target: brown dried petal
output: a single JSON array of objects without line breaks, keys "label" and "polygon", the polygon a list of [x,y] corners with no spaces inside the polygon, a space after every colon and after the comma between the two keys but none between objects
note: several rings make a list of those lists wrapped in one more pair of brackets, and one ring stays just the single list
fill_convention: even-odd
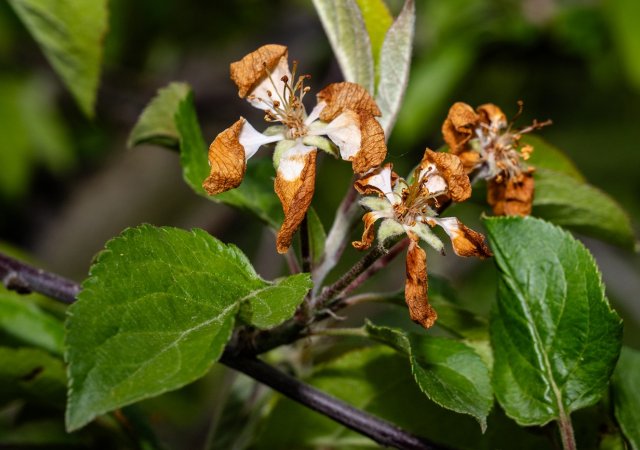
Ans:
[{"label": "brown dried petal", "polygon": [[320,114],[320,119],[327,122],[332,120],[345,110],[348,109],[358,112],[367,112],[374,116],[380,116],[381,112],[374,100],[364,88],[358,84],[349,82],[331,83],[317,94],[318,103],[324,101],[326,105]]},{"label": "brown dried petal", "polygon": [[492,208],[495,215],[513,215],[526,216],[531,214],[534,192],[534,180],[531,172],[527,173],[522,173],[518,178],[506,179],[499,183],[494,179],[488,181],[487,201]]},{"label": "brown dried petal", "polygon": [[[274,185],[275,191],[280,199],[283,209],[285,217],[277,236],[277,251],[280,253],[286,253],[291,244],[293,236],[297,230],[305,216],[310,205],[313,197],[315,187],[316,163],[317,150],[314,149],[300,158],[304,158],[304,165],[299,177],[293,180],[286,180],[278,170]],[[282,159],[280,164],[283,164]]]},{"label": "brown dried petal", "polygon": [[371,113],[364,111],[360,111],[359,115],[361,134],[361,147],[354,157],[352,162],[352,166],[355,173],[363,174],[380,165],[386,157],[387,151],[385,140],[384,130],[376,119]]},{"label": "brown dried petal", "polygon": [[246,97],[260,81],[268,75],[264,67],[271,72],[282,58],[287,58],[287,47],[275,44],[267,44],[248,54],[239,61],[234,62],[230,66],[231,78],[237,86],[239,91],[239,96],[242,98]]},{"label": "brown dried petal", "polygon": [[465,169],[459,157],[450,153],[440,152],[436,152],[426,149],[423,159],[420,165],[423,169],[430,163],[435,164],[439,172],[446,182],[449,190],[449,197],[455,202],[463,202],[471,196],[471,186],[469,178],[466,173]]},{"label": "brown dried petal", "polygon": [[[376,195],[380,197],[386,196],[385,195],[384,189],[392,189],[398,179],[398,175],[392,170],[393,165],[392,163],[388,163],[381,167],[354,182],[354,188],[362,195]],[[390,181],[389,186],[385,186],[386,182],[384,173],[387,169],[390,173]]]},{"label": "brown dried petal", "polygon": [[505,128],[507,125],[507,121],[506,116],[500,108],[494,104],[484,104],[478,107],[477,110],[481,121],[496,128]]},{"label": "brown dried petal", "polygon": [[466,144],[473,136],[473,131],[478,122],[479,118],[471,106],[462,102],[456,102],[450,109],[447,118],[443,124],[442,131],[444,139],[450,149],[451,153],[457,154],[466,149]]},{"label": "brown dried petal", "polygon": [[466,173],[468,174],[474,171],[481,163],[481,156],[478,152],[471,150],[467,151],[463,151],[457,155],[460,159],[462,163]]},{"label": "brown dried petal", "polygon": [[237,187],[241,184],[243,178],[246,170],[246,164],[245,151],[243,147],[239,142],[239,136],[246,119],[241,118],[227,129],[220,133],[210,145],[208,155],[210,166],[210,176],[204,180],[203,187],[209,195],[215,195]]},{"label": "brown dried petal", "polygon": [[431,306],[428,301],[428,289],[426,259],[426,253],[413,238],[410,243],[407,255],[406,264],[405,299],[408,306],[411,320],[419,324],[425,328],[430,328],[435,322],[437,318],[437,313]]},{"label": "brown dried petal", "polygon": [[458,221],[458,229],[452,233],[452,238],[451,238],[454,251],[458,256],[468,257],[473,256],[484,258],[494,256],[486,244],[484,235],[473,230]]},{"label": "brown dried petal", "polygon": [[365,225],[362,237],[360,241],[353,241],[352,246],[358,250],[365,250],[371,247],[375,237],[374,225],[378,218],[375,212],[368,212],[364,214],[362,219]]}]

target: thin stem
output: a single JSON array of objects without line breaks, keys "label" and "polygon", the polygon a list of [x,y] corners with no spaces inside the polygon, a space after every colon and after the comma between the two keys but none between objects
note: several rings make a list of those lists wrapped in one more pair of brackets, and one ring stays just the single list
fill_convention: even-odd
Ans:
[{"label": "thin stem", "polygon": [[343,302],[345,306],[351,306],[363,303],[372,302],[390,302],[397,303],[396,299],[401,295],[403,295],[403,291],[401,289],[400,291],[388,292],[384,293],[372,292],[368,292],[356,295],[346,298]]},{"label": "thin stem", "polygon": [[[378,418],[355,408],[279,371],[260,360],[238,354],[236,349],[228,349],[220,359],[220,362],[249,376],[300,403],[327,416],[351,429],[368,437],[383,445],[404,449],[434,449],[441,448],[421,438],[417,437]],[[18,279],[21,293],[38,292],[65,303],[73,303],[77,294],[80,290],[80,285],[70,280],[35,268],[0,253],[0,273],[5,284],[7,275],[12,274],[11,280]],[[301,329],[296,326],[289,326],[291,330],[281,329],[282,335],[278,337],[284,343],[291,343],[300,336]]]},{"label": "thin stem", "polygon": [[349,234],[358,210],[357,193],[353,186],[356,178],[355,175],[349,185],[348,190],[337,211],[334,221],[325,241],[325,250],[319,264],[314,268],[313,275],[314,288],[313,289],[313,296],[317,293],[327,275],[336,265],[347,245]]},{"label": "thin stem", "polygon": [[564,450],[576,450],[576,444],[573,427],[570,416],[563,411],[557,421],[561,438],[562,444]]},{"label": "thin stem", "polygon": [[0,278],[4,286],[9,290],[13,290],[21,294],[25,294],[35,291],[63,302],[69,304],[74,302],[77,295],[80,291],[80,286],[76,283],[57,275],[22,263],[1,253],[0,254]]},{"label": "thin stem", "polygon": [[256,358],[238,357],[230,357],[226,354],[222,355],[220,362],[253,378],[292,399],[326,416],[343,425],[368,437],[381,445],[403,449],[435,449],[436,447],[433,443],[404,431],[381,419],[357,409],[342,401],[326,394],[278,370]]},{"label": "thin stem", "polygon": [[305,214],[300,226],[300,233],[301,255],[301,260],[302,272],[309,273],[311,272],[311,255],[309,233],[308,218],[308,214]]},{"label": "thin stem", "polygon": [[310,334],[312,336],[327,336],[350,337],[359,337],[368,338],[368,333],[362,328],[325,328],[311,331]]}]

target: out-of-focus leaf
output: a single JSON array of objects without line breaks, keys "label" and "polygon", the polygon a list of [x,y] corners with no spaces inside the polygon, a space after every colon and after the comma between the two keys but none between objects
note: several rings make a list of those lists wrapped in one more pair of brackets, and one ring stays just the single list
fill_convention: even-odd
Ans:
[{"label": "out-of-focus leaf", "polygon": [[49,62],[63,80],[84,113],[88,116],[93,116],[95,102],[100,73],[103,49],[102,45],[108,26],[107,0],[8,0],[15,11],[42,49]]},{"label": "out-of-focus leaf", "polygon": [[376,326],[368,322],[364,328],[371,338],[388,345],[405,354],[409,359],[415,380],[423,392],[430,400],[447,409],[472,416],[479,422],[483,431],[486,429],[486,420],[492,405],[493,399],[488,368],[478,354],[472,349],[463,343],[450,339],[407,333],[402,330]]},{"label": "out-of-focus leaf", "polygon": [[66,386],[65,368],[62,361],[41,350],[30,348],[12,348],[0,347],[0,402],[5,402],[16,399],[22,399],[60,408],[64,405]]},{"label": "out-of-focus leaf", "polygon": [[73,430],[81,427],[98,415],[132,403],[185,385],[204,375],[221,354],[232,330],[240,302],[252,292],[266,287],[268,283],[258,277],[245,255],[233,245],[226,246],[202,230],[189,232],[173,228],[157,228],[146,225],[127,230],[108,243],[95,262],[76,302],[69,309],[65,347],[70,376],[67,410],[67,429]]},{"label": "out-of-focus leaf", "polygon": [[415,20],[415,7],[414,0],[406,0],[403,8],[398,17],[388,30],[381,48],[379,69],[378,67],[379,79],[376,89],[376,101],[382,112],[380,122],[385,131],[386,136],[389,136],[394,125],[403,100],[409,77],[413,44]]},{"label": "out-of-focus leaf", "polygon": [[44,79],[39,77],[30,77],[21,79],[3,76],[0,80],[0,126],[4,149],[0,153],[0,194],[9,197],[17,197],[23,194],[29,185],[32,174],[37,164],[44,163],[53,173],[59,173],[69,168],[73,163],[72,148],[68,134],[55,109],[50,87]]},{"label": "out-of-focus leaf", "polygon": [[37,346],[56,354],[62,354],[63,350],[64,327],[62,323],[52,316],[44,312],[27,297],[8,291],[0,286],[0,333],[5,333],[27,344]]},{"label": "out-of-focus leaf", "polygon": [[0,430],[0,446],[5,448],[90,448],[91,440],[77,433],[70,434],[65,431],[63,421],[58,419],[41,419],[18,424],[13,426],[9,429],[4,429]]},{"label": "out-of-focus leaf", "polygon": [[523,135],[521,139],[521,144],[530,144],[534,149],[527,163],[534,167],[539,168],[546,169],[561,173],[575,179],[576,181],[585,182],[585,178],[570,159],[564,153],[541,138],[533,135]]},{"label": "out-of-focus leaf", "polygon": [[633,450],[640,450],[640,384],[637,379],[640,373],[640,352],[627,347],[623,347],[621,352],[620,357],[612,378],[614,409],[616,418],[626,438],[629,442]]},{"label": "out-of-focus leaf", "polygon": [[309,241],[312,258],[314,264],[319,263],[323,255],[325,246],[326,236],[326,232],[323,225],[314,208],[310,207],[307,213]]},{"label": "out-of-focus leaf", "polygon": [[511,217],[507,218],[487,218],[485,223],[500,275],[497,302],[492,313],[490,327],[494,359],[493,384],[496,396],[508,415],[522,425],[541,425],[553,420],[567,420],[570,412],[597,403],[607,385],[620,351],[622,329],[620,319],[608,303],[596,264],[587,249],[567,232],[540,219]]},{"label": "out-of-focus leaf", "polygon": [[302,302],[313,285],[309,274],[304,273],[290,276],[277,281],[272,285],[254,291],[244,298],[240,310],[240,318],[246,323],[262,329],[275,327],[293,316],[296,309]]},{"label": "out-of-focus leaf", "polygon": [[363,86],[370,94],[374,94],[374,63],[371,43],[362,13],[355,0],[312,0],[317,11],[346,81],[354,82]]},{"label": "out-of-focus leaf", "polygon": [[179,149],[180,137],[176,125],[174,117],[179,105],[189,94],[192,91],[188,84],[179,82],[173,82],[158,91],[158,93],[145,108],[139,118],[135,126],[129,135],[128,144],[131,147],[145,143],[153,144],[169,148]]},{"label": "out-of-focus leaf", "polygon": [[550,221],[554,223],[632,250],[635,244],[635,239],[629,218],[619,204],[605,193],[590,185],[583,183],[568,175],[545,169],[539,169],[534,173],[535,181],[535,193],[533,205],[533,215]]},{"label": "out-of-focus leaf", "polygon": [[[499,448],[512,448],[515,441],[520,449],[537,450],[549,446],[545,436],[517,426],[500,411],[495,409],[489,417],[487,431],[483,434],[474,419],[442,408],[428,399],[420,390],[414,380],[405,358],[390,348],[377,346],[348,353],[319,367],[307,381],[315,387],[347,402],[355,407],[376,415],[414,433],[451,448],[470,450],[493,450]],[[265,418],[251,447],[259,449],[283,449],[287,448],[306,449],[328,448],[345,450],[356,449],[378,449],[379,445],[320,414],[285,398],[280,398]]]},{"label": "out-of-focus leaf", "polygon": [[609,20],[612,34],[617,44],[619,52],[626,67],[627,75],[636,88],[640,89],[640,54],[640,31],[637,26],[637,18],[640,17],[640,3],[634,0],[609,0],[603,3]]},{"label": "out-of-focus leaf", "polygon": [[408,86],[402,107],[400,111],[395,129],[398,140],[405,146],[411,146],[422,137],[426,127],[432,129],[439,130],[446,117],[447,103],[453,90],[467,73],[475,57],[475,45],[465,40],[452,42],[443,48],[424,59],[415,63],[411,72],[411,82]]},{"label": "out-of-focus leaf", "polygon": [[220,202],[249,211],[274,228],[279,228],[283,215],[281,207],[273,188],[273,179],[275,172],[270,160],[254,158],[249,160],[244,180],[239,187],[215,196],[209,196],[202,187],[202,183],[209,174],[208,152],[197,117],[190,87],[183,83],[172,83],[165,88],[161,89],[159,93],[144,110],[129,139],[130,146],[146,142],[152,143],[173,149],[179,148],[184,181],[197,193],[215,202]]}]

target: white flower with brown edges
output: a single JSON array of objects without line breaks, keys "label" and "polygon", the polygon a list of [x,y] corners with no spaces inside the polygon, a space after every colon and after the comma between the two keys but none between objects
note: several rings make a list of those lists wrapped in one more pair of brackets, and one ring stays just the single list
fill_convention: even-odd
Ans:
[{"label": "white flower with brown edges", "polygon": [[460,159],[456,156],[448,153],[434,152],[427,149],[420,164],[416,169],[411,184],[392,171],[392,164],[387,164],[356,182],[355,187],[364,196],[361,200],[361,204],[370,211],[363,216],[365,227],[361,240],[353,242],[353,246],[362,250],[370,247],[375,237],[374,223],[382,218],[378,231],[378,239],[383,242],[389,238],[406,233],[410,239],[406,262],[405,299],[409,308],[411,319],[426,328],[432,327],[438,315],[428,302],[427,287],[426,254],[419,244],[421,239],[443,254],[444,244],[430,229],[437,225],[441,226],[451,239],[454,252],[460,256],[477,256],[482,258],[493,256],[485,243],[484,236],[468,228],[455,217],[439,218],[437,211],[441,204],[448,201],[461,202],[469,198],[471,194],[471,186]]},{"label": "white flower with brown edges", "polygon": [[292,75],[287,60],[287,47],[271,44],[262,47],[231,64],[231,78],[238,87],[239,95],[257,108],[264,110],[266,122],[278,122],[282,125],[270,127],[261,134],[242,117],[235,123],[216,137],[209,149],[210,176],[203,182],[203,187],[211,196],[239,186],[245,174],[247,161],[262,145],[277,143],[274,156],[276,168],[275,190],[282,204],[285,217],[277,237],[277,251],[283,254],[288,250],[294,234],[308,210],[314,193],[317,149],[338,153],[342,159],[352,162],[354,173],[363,174],[380,165],[386,155],[384,132],[376,119],[381,113],[371,96],[359,85],[347,82],[331,84],[317,94],[317,104],[308,115],[302,101],[309,88],[303,84],[310,77],[306,75],[296,77],[296,63]]}]

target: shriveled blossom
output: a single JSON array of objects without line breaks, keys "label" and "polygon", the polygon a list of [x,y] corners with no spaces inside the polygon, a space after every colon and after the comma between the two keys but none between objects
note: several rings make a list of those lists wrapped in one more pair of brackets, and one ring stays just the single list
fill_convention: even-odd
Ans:
[{"label": "shriveled blossom", "polygon": [[285,217],[277,236],[277,249],[281,254],[286,252],[311,203],[315,185],[317,150],[337,151],[342,159],[352,162],[354,173],[363,174],[382,163],[386,155],[386,147],[383,130],[376,119],[381,113],[375,102],[363,87],[347,82],[330,84],[317,94],[317,104],[308,115],[302,100],[310,88],[304,84],[309,75],[296,76],[296,63],[290,72],[286,46],[272,44],[263,46],[230,65],[231,78],[238,87],[239,96],[246,99],[251,105],[264,111],[268,123],[280,123],[260,133],[242,117],[230,127],[219,134],[209,147],[210,176],[203,182],[203,187],[211,196],[239,186],[245,174],[247,161],[262,145],[276,143],[274,161],[277,170],[274,187],[283,207]]},{"label": "shriveled blossom", "polygon": [[468,174],[479,169],[478,175],[488,181],[488,192],[487,199],[495,215],[518,215],[525,216],[531,213],[534,191],[533,167],[525,164],[534,148],[529,145],[520,145],[521,135],[546,125],[551,121],[539,123],[535,121],[531,126],[515,131],[500,108],[493,104],[480,105],[475,111],[467,103],[457,102],[451,107],[442,128],[444,139],[452,153],[460,157]]},{"label": "shriveled blossom", "polygon": [[441,226],[450,238],[455,253],[460,256],[476,256],[484,258],[492,255],[486,244],[483,235],[468,228],[455,217],[438,217],[438,208],[446,201],[461,202],[469,198],[471,194],[471,187],[469,179],[459,158],[451,153],[434,152],[427,149],[421,162],[415,171],[413,179],[410,184],[394,172],[391,164],[387,164],[356,182],[355,187],[364,196],[360,203],[369,210],[363,217],[365,228],[361,240],[353,242],[353,246],[359,249],[366,249],[371,246],[375,237],[374,223],[382,218],[377,234],[380,241],[406,233],[410,239],[406,262],[405,299],[409,308],[411,319],[426,328],[431,327],[437,318],[437,313],[428,302],[427,287],[426,253],[419,245],[420,241],[424,241],[440,252],[444,253],[444,245],[431,229],[437,225]]}]

